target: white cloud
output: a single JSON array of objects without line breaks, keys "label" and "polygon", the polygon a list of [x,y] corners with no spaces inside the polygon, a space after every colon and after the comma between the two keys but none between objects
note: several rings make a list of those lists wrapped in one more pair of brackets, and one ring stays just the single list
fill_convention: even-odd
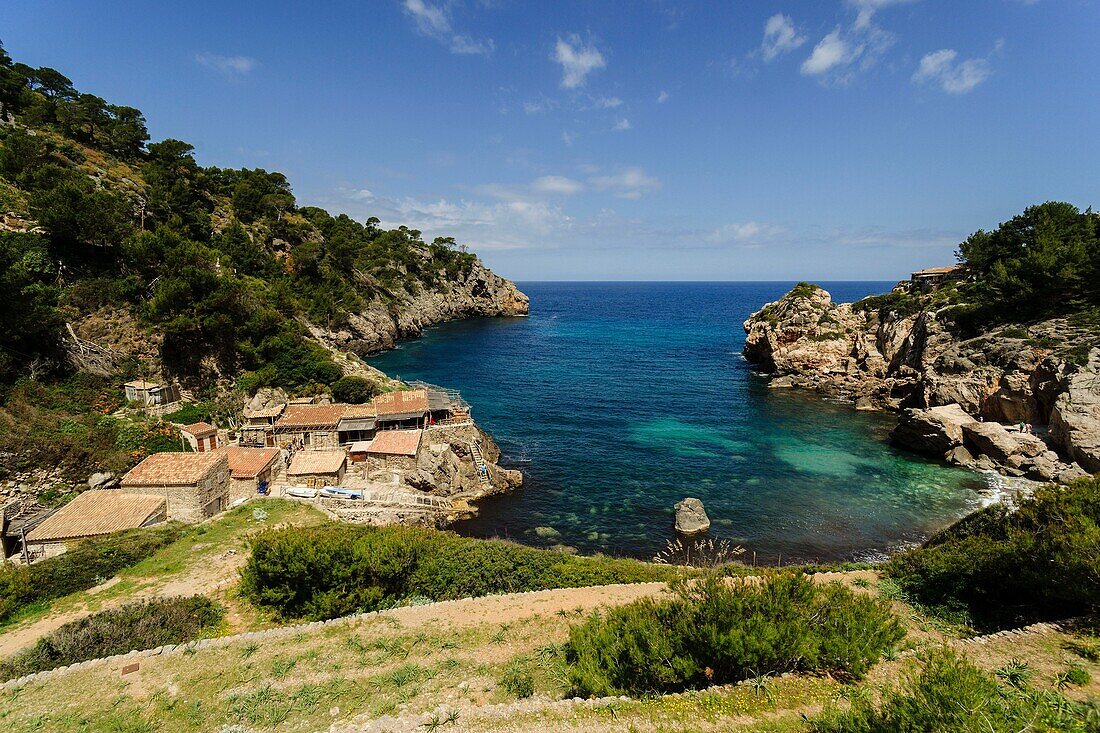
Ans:
[{"label": "white cloud", "polygon": [[597,190],[610,192],[615,197],[626,199],[638,199],[645,193],[658,189],[660,184],[657,178],[647,175],[642,167],[630,167],[611,175],[593,175],[588,182]]},{"label": "white cloud", "polygon": [[538,178],[532,183],[532,187],[536,192],[552,194],[571,195],[579,192],[584,189],[584,184],[568,177],[553,175],[549,175]]},{"label": "white cloud", "polygon": [[561,83],[562,87],[570,89],[583,86],[590,72],[606,67],[606,62],[601,52],[593,44],[585,45],[576,34],[567,39],[557,38],[553,60],[561,65],[563,74]]},{"label": "white cloud", "polygon": [[596,106],[603,109],[611,109],[619,107],[623,104],[623,99],[616,97],[601,97],[594,100],[595,107]]},{"label": "white cloud", "polygon": [[855,26],[856,30],[870,27],[874,14],[879,10],[890,6],[904,4],[914,1],[912,0],[848,0],[849,4],[857,10],[857,16],[855,22]]},{"label": "white cloud", "polygon": [[798,48],[806,42],[806,37],[799,34],[791,18],[781,13],[777,13],[769,18],[765,24],[761,50],[764,61],[769,62],[779,55]]},{"label": "white cloud", "polygon": [[670,99],[670,94],[666,91],[662,90],[659,94],[657,98],[657,103],[662,104],[666,102]]},{"label": "white cloud", "polygon": [[203,52],[196,55],[195,60],[200,64],[217,70],[225,74],[233,76],[240,76],[248,73],[258,66],[258,62],[253,58],[239,55],[229,56]]},{"label": "white cloud", "polygon": [[614,125],[612,129],[615,131],[624,131],[632,129],[632,125],[628,118],[620,118]]},{"label": "white cloud", "polygon": [[478,40],[455,32],[447,5],[434,5],[424,0],[403,0],[403,6],[406,14],[414,20],[418,32],[447,45],[452,53],[464,55],[487,55],[493,52],[495,45],[492,39]]},{"label": "white cloud", "polygon": [[861,49],[852,48],[841,36],[841,29],[837,27],[816,45],[810,55],[801,66],[801,72],[805,75],[820,75],[838,67],[850,64],[858,54]]},{"label": "white cloud", "polygon": [[567,146],[571,146],[574,141],[574,136],[567,131],[563,130],[561,134],[561,138],[563,143]]},{"label": "white cloud", "polygon": [[946,92],[953,94],[963,94],[972,90],[987,79],[993,73],[988,59],[975,58],[957,62],[957,52],[952,49],[943,49],[923,55],[917,70],[912,77],[913,83],[934,83]]}]

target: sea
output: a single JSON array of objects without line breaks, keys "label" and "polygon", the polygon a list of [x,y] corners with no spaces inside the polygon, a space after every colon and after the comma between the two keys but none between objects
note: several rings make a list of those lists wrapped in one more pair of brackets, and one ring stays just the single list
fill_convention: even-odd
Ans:
[{"label": "sea", "polygon": [[[518,282],[531,301],[529,317],[471,319],[442,325],[369,361],[381,370],[405,380],[418,379],[461,390],[479,426],[491,433],[503,451],[503,465],[520,469],[526,477],[523,489],[481,502],[479,515],[454,527],[467,536],[508,538],[525,544],[647,559],[675,552],[674,505],[685,497],[701,498],[712,523],[708,536],[721,549],[758,563],[867,561],[921,541],[958,518],[997,499],[1003,489],[994,477],[940,464],[891,448],[886,437],[895,420],[890,414],[866,412],[806,392],[768,389],[767,378],[742,358],[743,320],[763,305],[782,296],[794,282]],[[891,282],[822,282],[838,303],[889,291]]]}]

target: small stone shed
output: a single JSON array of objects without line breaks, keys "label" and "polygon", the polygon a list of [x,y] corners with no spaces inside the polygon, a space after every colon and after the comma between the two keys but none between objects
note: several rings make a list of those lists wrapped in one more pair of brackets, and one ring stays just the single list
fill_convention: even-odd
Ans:
[{"label": "small stone shed", "polygon": [[85,491],[46,519],[26,536],[28,553],[36,560],[61,554],[67,542],[160,523],[166,520],[166,502],[164,497],[123,492],[115,489]]},{"label": "small stone shed", "polygon": [[326,486],[338,486],[343,482],[346,466],[346,453],[342,450],[303,450],[296,454],[287,470],[287,479],[290,484],[300,486],[315,488]]},{"label": "small stone shed", "polygon": [[267,490],[278,475],[283,463],[280,459],[281,450],[274,448],[259,448],[235,446],[226,446],[225,451],[229,460],[230,476],[229,503],[259,495],[261,489]]},{"label": "small stone shed", "polygon": [[370,443],[355,443],[351,449],[352,459],[365,462],[367,471],[382,469],[394,469],[411,470],[415,468],[423,433],[421,430],[387,430],[378,432]]},{"label": "small stone shed", "polygon": [[220,445],[218,430],[214,425],[202,421],[192,424],[181,426],[179,431],[194,452],[207,452],[217,449]]},{"label": "small stone shed", "polygon": [[139,402],[147,406],[167,404],[178,401],[180,397],[178,388],[174,385],[165,385],[144,380],[134,380],[124,384],[125,399],[130,402]]},{"label": "small stone shed", "polygon": [[121,486],[126,492],[158,496],[167,499],[167,518],[188,523],[196,523],[223,511],[228,504],[230,476],[229,461],[224,451],[198,453],[181,453],[167,452],[150,455],[122,478]]},{"label": "small stone shed", "polygon": [[276,446],[275,433],[275,424],[287,406],[284,403],[271,406],[261,407],[257,409],[244,411],[244,421],[240,428],[240,441],[241,446],[268,447]]},{"label": "small stone shed", "polygon": [[395,428],[421,428],[427,425],[431,413],[427,389],[415,389],[384,393],[373,397],[372,404],[376,413],[377,426],[379,430]]}]

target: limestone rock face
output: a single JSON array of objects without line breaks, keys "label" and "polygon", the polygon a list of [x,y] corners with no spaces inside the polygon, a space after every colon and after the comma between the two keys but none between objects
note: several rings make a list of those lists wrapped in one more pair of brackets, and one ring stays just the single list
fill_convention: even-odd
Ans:
[{"label": "limestone rock face", "polygon": [[243,412],[247,416],[282,405],[287,403],[288,397],[285,391],[279,388],[273,388],[265,387],[259,389],[253,397],[246,401]]},{"label": "limestone rock face", "polygon": [[943,456],[957,447],[962,447],[964,442],[964,426],[977,421],[957,403],[925,409],[904,409],[898,424],[889,436],[894,444],[914,451],[931,455]]},{"label": "limestone rock face", "polygon": [[1090,353],[1088,365],[1067,377],[1064,391],[1055,400],[1050,419],[1050,433],[1053,440],[1085,471],[1092,473],[1100,472],[1100,348],[1094,348]]},{"label": "limestone rock face", "polygon": [[415,294],[402,291],[390,302],[376,301],[362,312],[349,316],[346,327],[335,332],[314,327],[310,330],[330,347],[364,356],[392,348],[399,339],[419,336],[425,328],[456,319],[483,316],[525,316],[529,310],[529,298],[510,281],[498,276],[478,261],[468,273],[448,280],[438,289],[424,289]]},{"label": "limestone rock face", "polygon": [[676,531],[686,536],[691,536],[705,532],[710,529],[710,521],[707,515],[702,501],[697,498],[688,497],[679,502],[675,506],[676,513],[675,524]]},{"label": "limestone rock face", "polygon": [[96,489],[109,488],[118,485],[119,481],[112,472],[98,472],[93,474],[89,477],[87,482],[89,489]]},{"label": "limestone rock face", "polygon": [[1000,462],[1005,462],[1012,456],[1020,452],[1019,444],[1003,425],[998,423],[986,422],[974,422],[964,426],[963,430],[967,440],[980,452]]}]

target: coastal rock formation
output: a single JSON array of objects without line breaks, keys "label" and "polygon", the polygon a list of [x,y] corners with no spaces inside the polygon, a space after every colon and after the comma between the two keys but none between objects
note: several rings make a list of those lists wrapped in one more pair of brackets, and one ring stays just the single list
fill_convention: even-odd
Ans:
[{"label": "coastal rock formation", "polygon": [[682,500],[675,505],[676,514],[675,521],[675,531],[688,537],[708,531],[710,527],[710,521],[707,515],[702,501],[697,498],[689,497]]},{"label": "coastal rock formation", "polygon": [[[1060,344],[1062,354],[1085,349],[1096,334],[1061,317],[1025,326],[1000,326],[968,339],[951,332],[935,298],[916,299],[908,295],[907,284],[899,284],[892,293],[851,304],[835,304],[824,289],[804,282],[745,321],[744,357],[772,375],[771,386],[813,389],[831,397],[852,401],[858,408],[895,410],[901,414],[890,439],[895,445],[964,465],[996,467],[1009,475],[1064,481],[1079,471],[1100,472],[1100,349],[1093,348],[1088,366],[1080,367],[1057,355],[1051,345]],[[1038,426],[1039,436],[1003,427],[1022,424]]]},{"label": "coastal rock formation", "polygon": [[475,317],[528,315],[530,299],[510,281],[494,273],[478,261],[469,272],[443,284],[441,289],[425,289],[414,295],[403,292],[391,302],[376,301],[365,311],[349,316],[346,328],[334,331],[311,327],[312,334],[330,347],[364,356],[393,348],[398,340],[422,335],[423,329],[452,320]]},{"label": "coastal rock formation", "polygon": [[1100,349],[1094,349],[1090,352],[1088,365],[1067,378],[1065,390],[1058,395],[1051,412],[1050,423],[1051,438],[1063,449],[1086,471],[1093,473],[1100,472]]}]

